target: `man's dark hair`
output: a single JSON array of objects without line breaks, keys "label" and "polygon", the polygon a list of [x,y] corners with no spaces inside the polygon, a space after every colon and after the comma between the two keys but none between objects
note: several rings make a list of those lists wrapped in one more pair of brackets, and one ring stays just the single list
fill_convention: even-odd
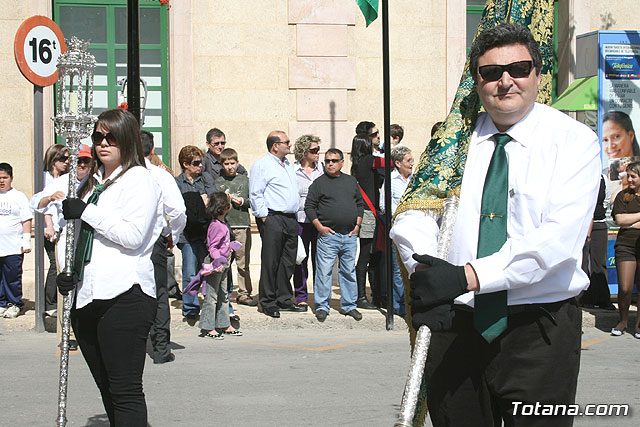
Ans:
[{"label": "man's dark hair", "polygon": [[343,152],[340,149],[332,147],[327,150],[325,154],[325,159],[328,153],[329,154],[334,154],[338,155],[340,160],[343,160],[344,158]]},{"label": "man's dark hair", "polygon": [[0,163],[0,171],[5,172],[12,178],[13,178],[13,169],[11,165],[9,163],[3,162],[4,163]]},{"label": "man's dark hair", "polygon": [[392,139],[397,137],[399,142],[403,140],[404,131],[403,127],[398,124],[391,124],[390,127],[390,135]]},{"label": "man's dark hair", "polygon": [[369,137],[369,133],[372,128],[376,126],[373,122],[367,121],[363,121],[357,124],[355,131],[357,135],[364,135],[368,137]]},{"label": "man's dark hair", "polygon": [[267,137],[266,143],[267,149],[270,152],[274,144],[280,142],[281,138],[279,136],[283,134],[279,132]]},{"label": "man's dark hair", "polygon": [[435,123],[434,124],[431,129],[430,134],[431,137],[435,136],[434,135],[440,127],[444,122],[443,121],[439,121]]},{"label": "man's dark hair", "polygon": [[150,154],[154,147],[154,137],[152,133],[148,131],[142,129],[141,134],[141,140],[143,152],[143,155],[146,157]]},{"label": "man's dark hair", "polygon": [[484,31],[478,35],[471,48],[470,53],[470,72],[474,80],[477,81],[478,75],[478,61],[479,57],[489,50],[495,48],[515,44],[520,44],[526,46],[533,60],[533,65],[536,70],[536,74],[539,75],[542,67],[542,59],[538,42],[534,38],[528,28],[519,24],[507,23],[502,23],[495,27]]},{"label": "man's dark hair", "polygon": [[225,134],[219,129],[217,128],[212,128],[207,132],[206,137],[206,142],[211,142],[212,138],[215,137],[224,137],[226,138]]}]

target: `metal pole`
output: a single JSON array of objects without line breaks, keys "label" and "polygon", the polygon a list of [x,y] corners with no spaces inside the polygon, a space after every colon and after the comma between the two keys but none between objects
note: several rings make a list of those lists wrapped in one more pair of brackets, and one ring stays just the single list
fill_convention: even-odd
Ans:
[{"label": "metal pole", "polygon": [[391,183],[390,179],[391,171],[391,160],[390,153],[391,149],[390,130],[390,89],[389,66],[389,33],[388,10],[388,0],[382,0],[382,35],[383,57],[383,94],[384,116],[384,141],[385,163],[385,182],[384,180],[386,222],[385,231],[385,246],[384,261],[386,268],[387,301],[386,330],[392,330],[394,326],[393,309],[393,294],[391,241],[389,237],[389,231],[391,224]]},{"label": "metal pole", "polygon": [[139,49],[140,45],[139,34],[139,0],[127,0],[127,21],[128,27],[127,36],[127,95],[128,111],[132,113],[140,123],[140,58]]},{"label": "metal pole", "polygon": [[[58,313],[62,318],[62,332],[60,358],[59,393],[57,427],[64,427],[67,421],[66,415],[69,361],[70,313],[73,303],[74,291],[70,291],[67,296],[63,296],[63,313]],[[67,138],[67,144],[70,154],[70,169],[69,173],[68,198],[76,198],[77,174],[78,154],[80,142],[79,138]],[[63,272],[68,275],[73,275],[73,258],[75,243],[75,220],[68,220],[66,228],[65,266]]]},{"label": "metal pole", "polygon": [[[35,260],[35,328],[36,332],[45,332],[44,317],[44,240],[43,230],[44,228],[43,214],[35,214],[35,221],[34,230],[35,238],[34,252]],[[43,166],[43,87],[34,84],[34,193],[40,192],[43,188],[44,183]]]}]

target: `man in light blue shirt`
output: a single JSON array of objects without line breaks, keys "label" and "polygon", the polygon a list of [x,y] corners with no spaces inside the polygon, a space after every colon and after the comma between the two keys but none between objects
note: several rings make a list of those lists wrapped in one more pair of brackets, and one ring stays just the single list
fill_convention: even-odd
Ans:
[{"label": "man in light blue shirt", "polygon": [[305,311],[304,307],[299,306],[292,301],[293,294],[290,280],[294,271],[297,246],[298,225],[296,217],[299,201],[297,180],[293,167],[285,156],[290,153],[290,141],[286,133],[279,131],[272,131],[266,141],[268,154],[252,164],[250,175],[250,201],[252,210],[256,220],[262,241],[261,262],[261,272],[259,284],[259,300],[265,315],[276,318],[280,317],[280,311],[291,311],[298,312]]}]

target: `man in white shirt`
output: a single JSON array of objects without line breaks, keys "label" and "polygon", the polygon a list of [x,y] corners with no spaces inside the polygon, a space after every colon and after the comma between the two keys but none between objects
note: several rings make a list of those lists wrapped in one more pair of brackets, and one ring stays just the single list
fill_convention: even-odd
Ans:
[{"label": "man in white shirt", "polygon": [[[440,218],[413,209],[398,214],[391,234],[411,278],[411,311],[414,328],[427,324],[434,332],[425,371],[429,412],[434,426],[472,424],[477,426],[510,425],[572,425],[572,417],[524,417],[519,404],[574,404],[580,356],[581,314],[574,298],[588,286],[588,278],[581,269],[581,251],[589,226],[597,193],[600,170],[600,155],[597,137],[591,130],[552,108],[536,103],[542,64],[539,46],[527,28],[512,24],[501,24],[478,35],[470,53],[470,71],[477,85],[477,91],[486,112],[479,115],[470,143],[461,186],[459,206],[447,260],[435,259]],[[495,186],[504,198],[504,211],[484,210],[489,181],[502,174],[502,184]],[[486,224],[503,224],[502,241],[486,233]],[[499,243],[489,252],[485,247],[489,240]],[[488,324],[485,315],[499,316]]]},{"label": "man in white shirt", "polygon": [[175,357],[170,348],[170,309],[168,301],[167,261],[169,253],[182,232],[186,224],[186,209],[182,195],[173,176],[161,168],[151,164],[150,159],[153,155],[154,147],[153,133],[142,130],[141,139],[146,166],[150,171],[157,184],[165,214],[161,219],[163,229],[153,248],[151,259],[153,263],[156,288],[157,309],[155,319],[150,331],[150,336],[153,349],[153,359],[155,364],[159,364],[174,361]]},{"label": "man in white shirt", "polygon": [[291,280],[294,270],[298,238],[298,227],[296,216],[299,206],[298,183],[293,167],[286,157],[290,152],[290,141],[285,132],[273,131],[268,135],[266,143],[268,154],[255,162],[251,168],[250,189],[250,204],[262,239],[261,268],[259,284],[259,301],[264,314],[274,318],[280,318],[280,311],[304,312],[306,308],[292,302],[293,293],[291,285]]}]

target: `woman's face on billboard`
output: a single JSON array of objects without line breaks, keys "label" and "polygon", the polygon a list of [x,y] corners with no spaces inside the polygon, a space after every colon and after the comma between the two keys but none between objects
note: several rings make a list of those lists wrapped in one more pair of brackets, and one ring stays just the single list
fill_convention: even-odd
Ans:
[{"label": "woman's face on billboard", "polygon": [[618,122],[611,120],[609,120],[603,123],[603,149],[609,158],[616,158],[629,157],[633,156],[633,149],[634,131],[626,131]]}]

